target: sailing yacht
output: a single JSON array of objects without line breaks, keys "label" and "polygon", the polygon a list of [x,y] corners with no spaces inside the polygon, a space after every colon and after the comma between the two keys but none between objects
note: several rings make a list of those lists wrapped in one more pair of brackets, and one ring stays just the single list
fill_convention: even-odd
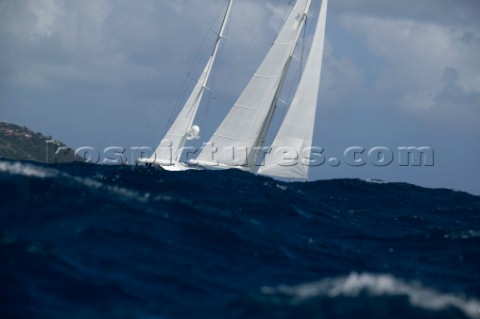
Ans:
[{"label": "sailing yacht", "polygon": [[[270,128],[279,100],[279,96],[285,82],[294,52],[307,19],[312,0],[297,0],[295,5],[263,61],[238,99],[208,142],[204,146],[196,159],[187,165],[179,162],[182,147],[189,138],[195,138],[198,128],[191,125],[216,55],[225,25],[223,25],[213,53],[198,84],[186,105],[153,156],[143,162],[157,164],[168,170],[180,170],[192,168],[215,169],[227,169],[234,168],[282,179],[307,181],[308,177],[311,152],[322,66],[328,0],[322,0],[315,28],[312,45],[291,103],[271,146],[265,147],[266,135]],[[166,161],[159,155],[166,150],[171,150],[171,157]],[[232,4],[230,0],[224,21],[226,23]]]}]

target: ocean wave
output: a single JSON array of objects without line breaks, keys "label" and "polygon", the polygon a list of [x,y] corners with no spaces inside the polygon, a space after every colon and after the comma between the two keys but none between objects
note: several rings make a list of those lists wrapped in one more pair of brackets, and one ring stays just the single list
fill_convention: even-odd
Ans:
[{"label": "ocean wave", "polygon": [[[0,269],[7,279],[0,303],[0,318],[65,318],[74,313],[83,318],[328,318],[478,318],[480,306],[478,263],[478,228],[476,222],[480,213],[480,197],[395,183],[380,186],[355,179],[286,184],[239,171],[192,171],[173,173],[139,167],[76,164],[56,166],[27,162],[0,161],[0,259],[5,260]],[[413,274],[422,285],[405,281],[407,274]],[[360,273],[348,275],[353,269]]]},{"label": "ocean wave", "polygon": [[59,171],[51,168],[47,168],[28,163],[0,161],[0,173],[5,173],[13,175],[18,175],[26,177],[41,178],[41,179],[50,178],[58,178],[73,184],[79,185],[91,190],[98,190],[110,195],[112,195],[122,200],[126,201],[131,200],[144,203],[148,201],[150,197],[149,193],[142,194],[137,191],[118,186],[117,185],[104,183],[92,178],[76,176],[68,173]]},{"label": "ocean wave", "polygon": [[150,197],[149,193],[142,194],[137,191],[129,189],[115,185],[108,185],[94,179],[75,176],[70,175],[66,173],[62,173],[62,177],[69,179],[73,182],[78,184],[89,189],[98,190],[102,191],[119,199],[123,201],[129,201],[131,200],[139,202],[144,203],[148,201]]},{"label": "ocean wave", "polygon": [[469,299],[452,294],[439,292],[433,289],[423,287],[418,283],[408,283],[398,279],[390,275],[380,275],[365,273],[360,274],[353,273],[348,276],[336,278],[328,278],[317,282],[291,286],[282,285],[277,287],[262,287],[261,292],[266,295],[284,295],[291,298],[291,302],[296,304],[319,297],[337,298],[338,297],[356,297],[363,293],[367,293],[371,296],[406,296],[411,305],[432,311],[442,311],[452,307],[457,309],[470,318],[480,318],[480,301],[475,299]]},{"label": "ocean wave", "polygon": [[480,231],[471,230],[467,230],[465,231],[455,232],[444,236],[445,238],[460,239],[468,239],[479,238],[480,236]]},{"label": "ocean wave", "polygon": [[52,169],[48,169],[44,168],[31,164],[27,163],[15,162],[10,162],[0,161],[0,173],[7,173],[13,175],[19,175],[29,177],[43,178],[47,178],[54,177],[58,175],[58,171]]},{"label": "ocean wave", "polygon": [[380,179],[366,179],[365,182],[372,184],[387,184],[389,183]]}]

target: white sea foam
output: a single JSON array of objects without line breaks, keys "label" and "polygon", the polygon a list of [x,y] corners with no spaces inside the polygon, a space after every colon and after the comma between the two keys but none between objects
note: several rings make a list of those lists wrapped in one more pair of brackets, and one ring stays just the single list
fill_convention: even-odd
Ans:
[{"label": "white sea foam", "polygon": [[150,193],[141,194],[136,191],[131,190],[118,186],[105,184],[101,182],[90,178],[76,177],[70,175],[63,172],[62,177],[69,178],[73,181],[77,183],[90,189],[98,189],[122,199],[138,201],[139,202],[147,202],[150,196]]},{"label": "white sea foam", "polygon": [[372,296],[406,296],[411,304],[411,305],[432,311],[440,311],[445,310],[451,307],[458,309],[470,318],[480,318],[480,301],[475,299],[469,299],[446,293],[442,293],[432,289],[426,288],[417,283],[408,283],[389,275],[361,274],[353,273],[346,277],[332,278],[328,278],[318,282],[304,284],[296,286],[287,286],[283,285],[275,288],[269,287],[265,287],[261,288],[261,292],[268,295],[275,294],[281,294],[291,297],[293,303],[299,303],[317,297],[325,297],[334,298],[343,296],[348,297],[355,297],[362,293],[366,293]]},{"label": "white sea foam", "polygon": [[379,179],[367,179],[365,180],[367,183],[378,184],[387,184],[389,183]]},{"label": "white sea foam", "polygon": [[471,230],[467,230],[465,231],[457,232],[449,234],[450,235],[445,235],[445,238],[460,239],[466,239],[479,238],[480,236],[480,231]]},{"label": "white sea foam", "polygon": [[0,161],[0,173],[6,173],[14,175],[19,175],[28,177],[43,178],[49,178],[58,177],[75,182],[85,187],[92,189],[100,189],[106,192],[117,196],[122,199],[133,200],[144,202],[148,201],[150,195],[149,193],[143,194],[118,186],[105,184],[96,180],[90,178],[78,177],[49,168],[45,168],[28,163]]},{"label": "white sea foam", "polygon": [[20,175],[29,177],[44,178],[55,177],[58,173],[58,171],[52,169],[48,169],[33,165],[34,164],[15,162],[8,162],[0,161],[0,172],[3,172],[14,175]]}]

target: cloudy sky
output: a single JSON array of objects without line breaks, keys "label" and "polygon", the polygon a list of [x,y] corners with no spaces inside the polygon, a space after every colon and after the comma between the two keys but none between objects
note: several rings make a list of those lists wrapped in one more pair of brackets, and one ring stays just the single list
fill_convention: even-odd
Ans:
[{"label": "cloudy sky", "polygon": [[[73,147],[91,146],[101,150],[109,146],[156,146],[168,127],[169,120],[185,100],[209,55],[227,0],[142,0],[136,1],[114,0],[0,0],[0,120],[21,124],[55,137]],[[407,182],[429,187],[444,187],[480,194],[480,62],[480,2],[475,0],[331,0],[329,7],[324,65],[314,144],[325,149],[325,156],[342,159],[343,151],[349,147],[360,146],[367,150],[379,146],[389,147],[395,155],[399,146],[430,146],[435,152],[435,165],[431,167],[400,167],[396,160],[386,168],[370,164],[360,167],[322,165],[311,170],[311,179],[358,178]],[[202,128],[202,138],[206,141],[239,95],[267,51],[288,12],[290,0],[236,0],[227,33],[206,99],[198,122]],[[314,9],[318,8],[319,0],[313,0]]]}]

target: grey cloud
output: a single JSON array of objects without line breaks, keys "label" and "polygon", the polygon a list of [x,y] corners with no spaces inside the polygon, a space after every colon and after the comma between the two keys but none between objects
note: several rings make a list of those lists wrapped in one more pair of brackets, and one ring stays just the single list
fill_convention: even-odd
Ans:
[{"label": "grey cloud", "polygon": [[[445,67],[452,66],[462,74],[462,83],[466,88],[479,86],[480,65],[476,62],[480,49],[480,45],[475,39],[480,36],[480,31],[467,26],[460,28],[454,28],[442,25],[408,19],[390,19],[354,14],[343,14],[339,19],[341,26],[365,39],[364,44],[371,55],[358,68],[365,73],[372,72],[372,65],[383,65],[368,83],[372,86],[366,90],[371,90],[370,102],[381,107],[388,107],[394,105],[400,110],[416,116],[432,116],[444,123],[448,122],[457,128],[472,127],[463,123],[469,119],[478,117],[475,97],[475,93],[467,93],[466,89],[460,92],[460,86],[454,87],[452,83],[446,88],[442,79]],[[441,100],[442,107],[434,107]],[[456,110],[456,112],[445,112],[449,109]],[[458,90],[453,95],[453,89]]]},{"label": "grey cloud", "polygon": [[461,80],[459,72],[455,67],[446,67],[443,76],[444,85],[441,90],[434,96],[435,106],[441,112],[445,113],[443,119],[458,126],[468,129],[478,131],[480,132],[480,91],[473,88],[467,89],[461,84]]},{"label": "grey cloud", "polygon": [[417,21],[435,23],[443,25],[462,26],[468,25],[477,27],[480,26],[480,2],[476,0],[400,0],[345,0],[332,2],[332,10],[335,10],[339,13],[349,13],[354,12],[358,14],[378,17],[390,19],[411,19]]}]

